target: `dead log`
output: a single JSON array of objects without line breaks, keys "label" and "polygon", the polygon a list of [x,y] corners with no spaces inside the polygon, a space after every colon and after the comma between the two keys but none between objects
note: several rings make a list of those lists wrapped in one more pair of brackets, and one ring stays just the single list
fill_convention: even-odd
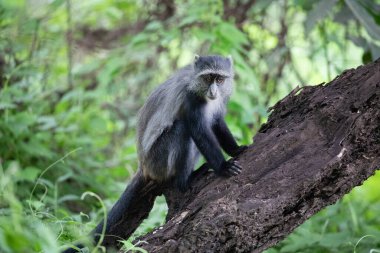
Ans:
[{"label": "dead log", "polygon": [[150,252],[260,252],[277,243],[315,213],[327,206],[334,203],[354,187],[361,184],[380,167],[380,59],[373,63],[346,71],[329,83],[295,89],[286,97],[271,108],[271,114],[267,123],[262,126],[248,150],[238,158],[244,169],[239,176],[228,179],[218,178],[204,167],[195,174],[191,191],[181,194],[167,188],[163,190],[169,206],[167,222],[164,226],[138,239],[141,246]]},{"label": "dead log", "polygon": [[295,89],[289,95],[272,107],[268,122],[261,127],[248,150],[237,158],[244,169],[241,175],[227,179],[216,177],[205,165],[193,173],[193,179],[190,190],[184,194],[176,191],[170,186],[145,185],[139,196],[135,198],[124,216],[113,229],[112,236],[106,237],[103,245],[110,247],[117,246],[119,238],[128,238],[148,214],[156,196],[163,193],[168,203],[169,209],[166,225],[134,241],[140,246],[151,252],[260,252],[279,242],[307,219],[326,206],[334,203],[354,187],[361,184],[380,167],[380,59],[373,63],[346,71],[329,83]]}]

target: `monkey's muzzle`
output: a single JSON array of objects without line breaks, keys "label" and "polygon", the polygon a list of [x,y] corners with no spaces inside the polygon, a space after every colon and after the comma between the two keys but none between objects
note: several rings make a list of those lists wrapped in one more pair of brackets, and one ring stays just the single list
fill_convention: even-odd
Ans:
[{"label": "monkey's muzzle", "polygon": [[212,84],[211,84],[207,92],[207,96],[208,98],[213,100],[217,98],[218,92],[218,88],[216,84],[214,83]]}]

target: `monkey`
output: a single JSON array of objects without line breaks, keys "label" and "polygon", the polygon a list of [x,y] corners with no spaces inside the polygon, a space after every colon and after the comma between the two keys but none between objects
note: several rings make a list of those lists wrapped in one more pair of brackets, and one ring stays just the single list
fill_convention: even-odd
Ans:
[{"label": "monkey", "polygon": [[[238,175],[243,169],[236,160],[225,160],[221,148],[230,156],[236,156],[243,152],[247,147],[238,145],[228,127],[224,119],[226,112],[226,106],[232,93],[234,72],[232,58],[215,55],[207,56],[196,56],[192,64],[186,66],[179,70],[153,91],[139,111],[137,127],[137,150],[139,163],[137,173],[120,198],[107,215],[106,236],[110,231],[111,227],[120,221],[132,198],[137,194],[142,185],[149,180],[159,184],[172,182],[174,187],[183,192],[189,188],[190,176],[201,154],[217,175],[226,177]],[[103,221],[94,229],[93,234],[101,234],[103,227]],[[65,253],[78,251],[68,249]],[[95,236],[96,242],[100,236]]]}]

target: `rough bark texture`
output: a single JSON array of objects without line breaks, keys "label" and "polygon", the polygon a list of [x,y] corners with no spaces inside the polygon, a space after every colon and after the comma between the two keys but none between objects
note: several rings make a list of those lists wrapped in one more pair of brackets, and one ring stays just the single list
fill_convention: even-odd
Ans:
[{"label": "rough bark texture", "polygon": [[239,176],[228,179],[218,178],[204,167],[196,173],[191,191],[182,194],[168,190],[163,190],[169,205],[168,221],[164,226],[138,240],[145,241],[141,246],[151,252],[260,252],[267,248],[276,244],[303,222],[322,208],[335,202],[374,173],[380,166],[380,59],[373,63],[346,71],[329,83],[316,86],[298,88],[273,107],[268,122],[262,126],[248,150],[238,158],[244,169]]}]

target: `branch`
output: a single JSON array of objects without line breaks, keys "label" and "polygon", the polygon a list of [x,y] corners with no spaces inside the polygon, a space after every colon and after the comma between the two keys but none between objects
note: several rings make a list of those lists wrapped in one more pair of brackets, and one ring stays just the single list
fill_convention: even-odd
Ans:
[{"label": "branch", "polygon": [[143,31],[148,23],[152,20],[157,20],[161,22],[165,22],[175,15],[176,8],[174,0],[161,0],[156,3],[156,8],[148,12],[148,17],[140,17],[138,21],[134,23],[130,24],[126,24],[118,28],[112,30],[108,30],[103,28],[93,29],[86,26],[82,27],[79,29],[83,35],[82,38],[76,41],[77,45],[88,50],[93,50],[97,48],[103,48],[108,49],[112,48],[116,46],[120,39],[127,35],[132,37],[137,34]]},{"label": "branch", "polygon": [[163,189],[169,206],[168,221],[163,227],[140,238],[145,243],[140,246],[151,252],[260,252],[277,243],[307,219],[326,206],[335,202],[374,173],[380,166],[380,59],[375,62],[355,69],[347,70],[328,84],[301,88],[297,88],[273,107],[267,123],[263,125],[254,139],[254,144],[242,155],[238,159],[244,170],[239,176],[228,179],[219,178],[204,168],[196,172],[191,191],[182,194],[169,189]]},{"label": "branch", "polygon": [[228,21],[232,16],[234,19],[234,21],[237,26],[241,29],[243,24],[247,19],[248,17],[248,13],[253,6],[256,2],[256,0],[249,0],[243,3],[241,1],[237,1],[233,6],[231,2],[232,1],[224,0],[223,0],[223,4],[224,8],[223,18]]}]

